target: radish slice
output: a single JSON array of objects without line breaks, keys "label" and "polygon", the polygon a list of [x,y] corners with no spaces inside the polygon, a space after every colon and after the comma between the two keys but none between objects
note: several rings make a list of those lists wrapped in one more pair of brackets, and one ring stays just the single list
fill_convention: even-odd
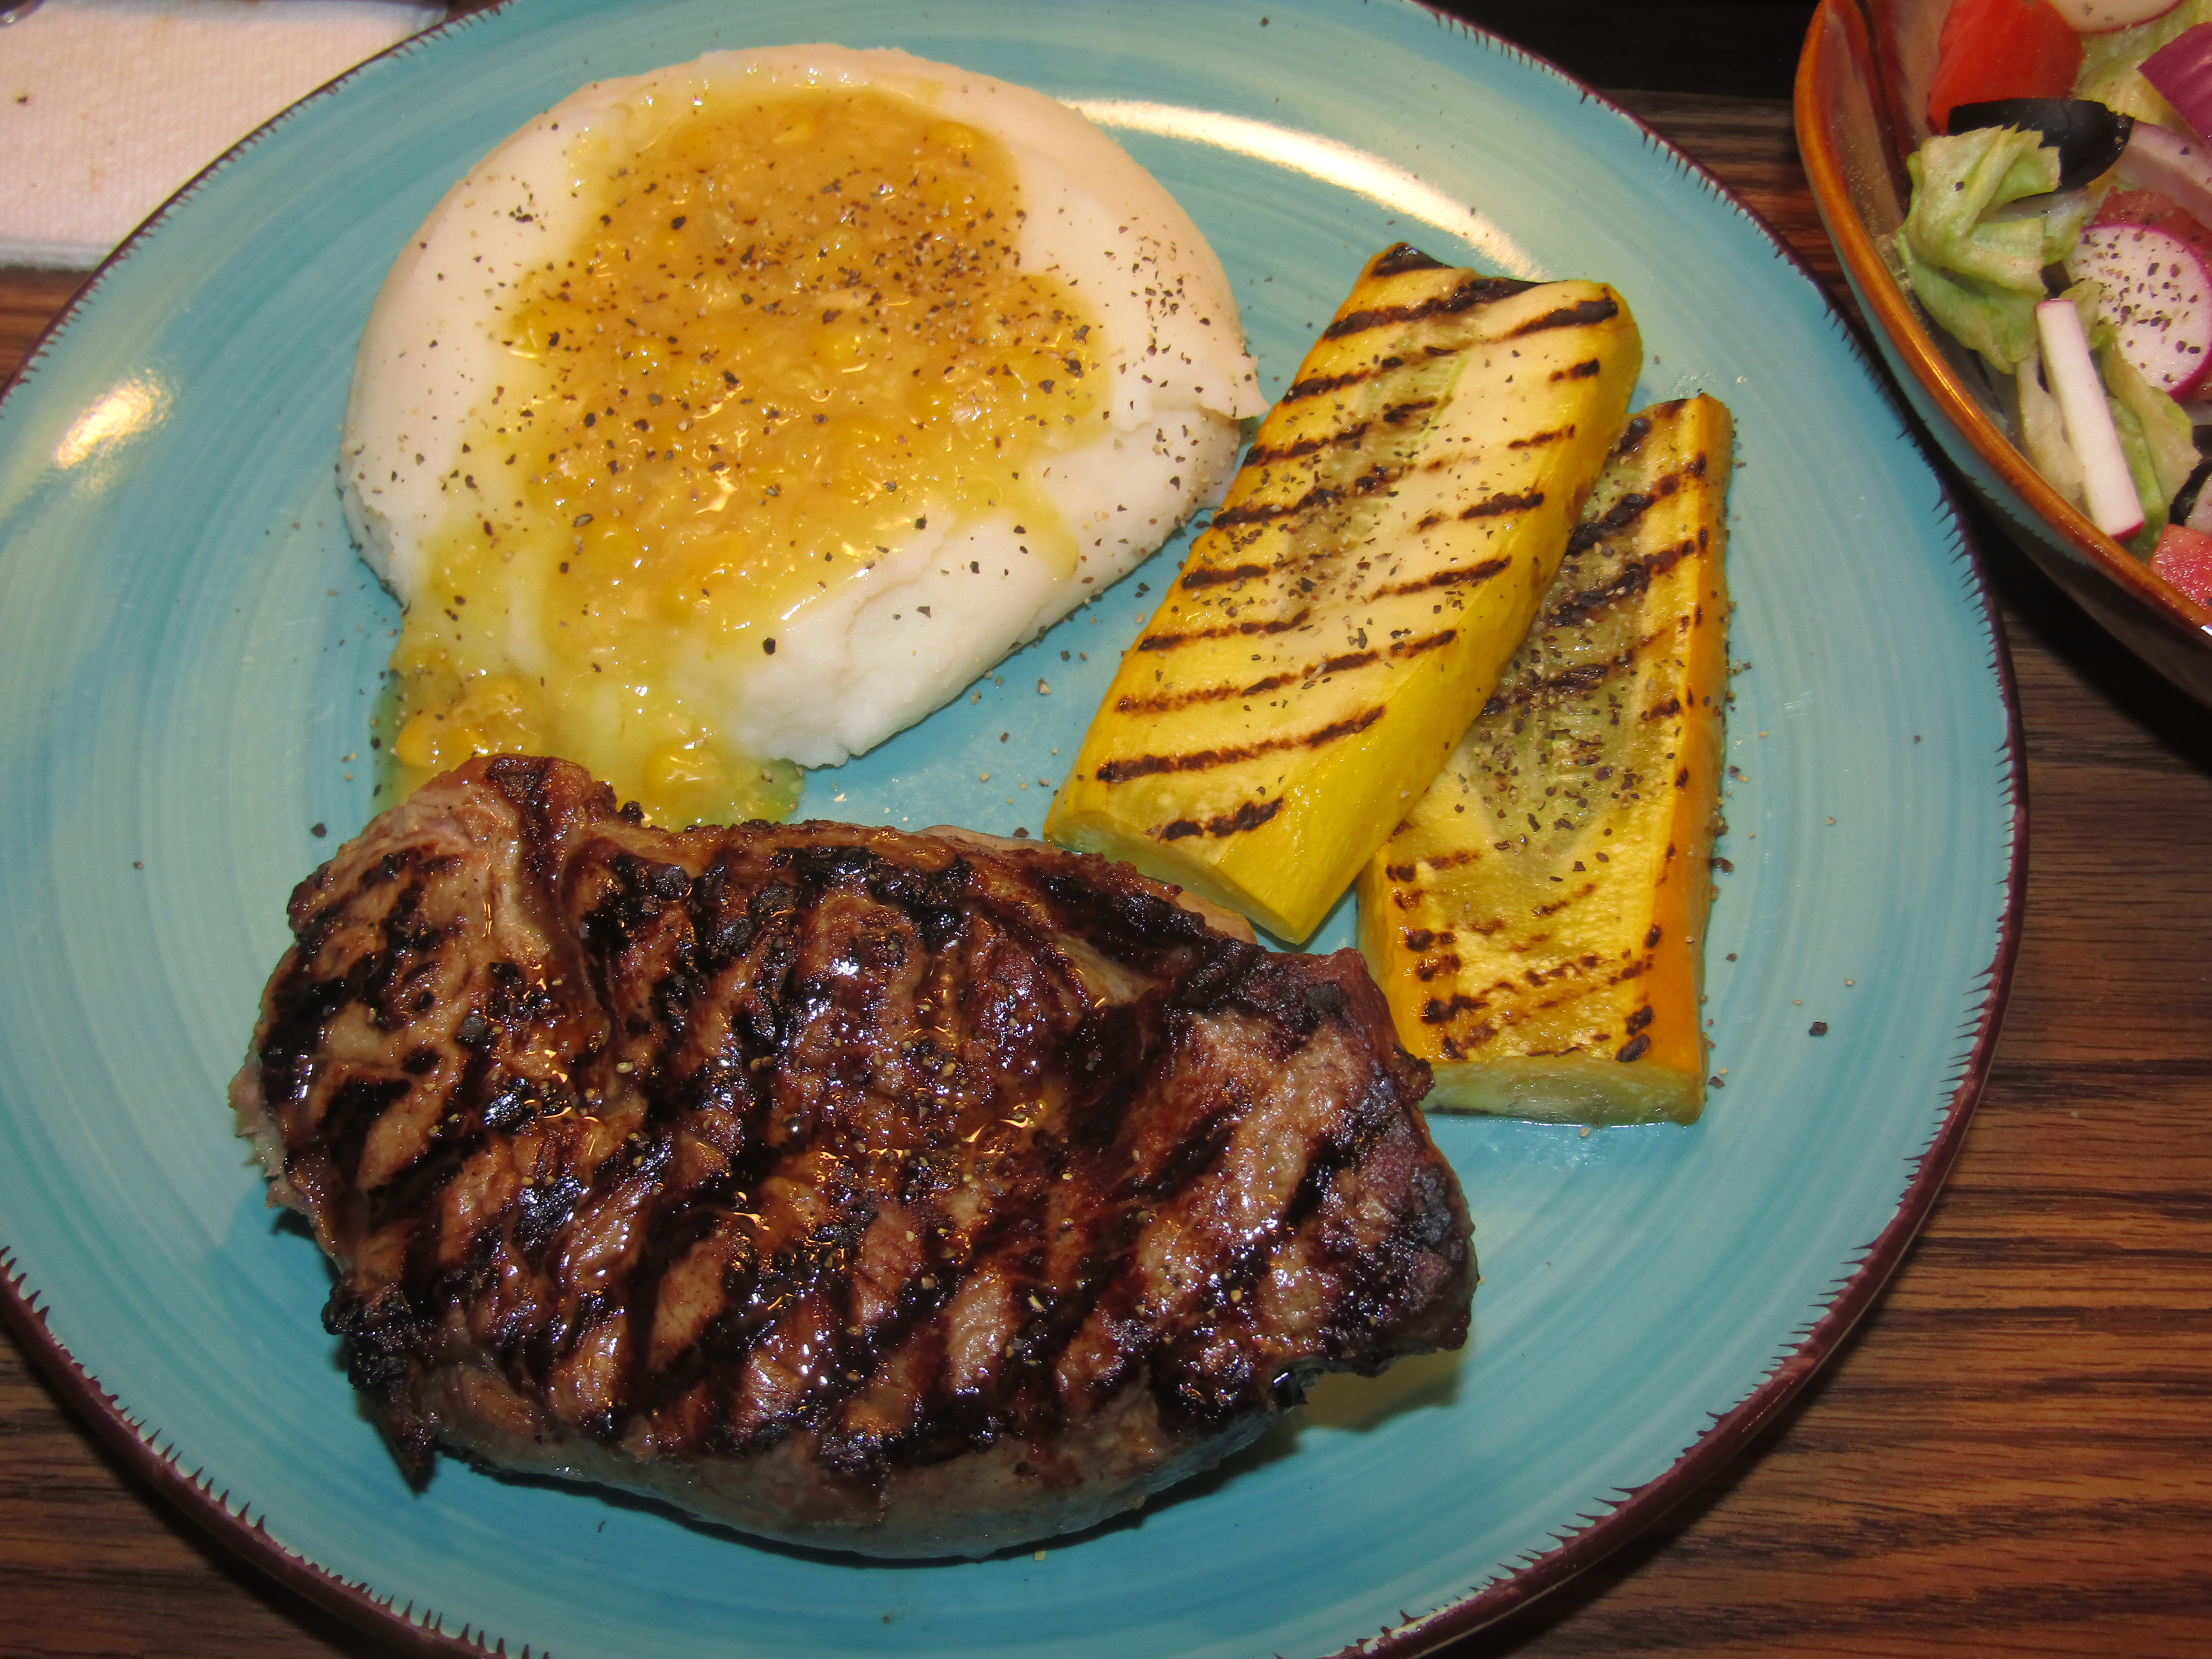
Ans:
[{"label": "radish slice", "polygon": [[2186,29],[2144,60],[2140,67],[2142,75],[2201,138],[2212,126],[2212,24],[2199,24]]},{"label": "radish slice", "polygon": [[2203,141],[2187,138],[2151,123],[2138,120],[2134,127],[2118,165],[2118,183],[2127,189],[2160,191],[2202,223],[2212,225],[2212,152]]},{"label": "radish slice", "polygon": [[2173,10],[2181,0],[2050,0],[2054,9],[2076,32],[2089,33],[2110,32],[2149,21]]},{"label": "radish slice", "polygon": [[2088,515],[2098,528],[2116,538],[2134,534],[2146,521],[2081,323],[2080,313],[2070,300],[2045,301],[2035,307],[2047,381],[2059,403],[2069,442],[2082,464]]},{"label": "radish slice", "polygon": [[2200,390],[2212,366],[2212,272],[2195,247],[2161,229],[2142,225],[2112,224],[2084,230],[2066,268],[2075,281],[2096,281],[2103,289],[2103,313],[2114,325],[2121,353],[2153,386],[2184,401]]},{"label": "radish slice", "polygon": [[2063,415],[2053,393],[2044,384],[2039,351],[2032,351],[2018,368],[2015,381],[2021,412],[2020,426],[2022,445],[2033,466],[2060,495],[2079,509],[2085,502],[2083,469],[2080,459],[2066,439]]}]

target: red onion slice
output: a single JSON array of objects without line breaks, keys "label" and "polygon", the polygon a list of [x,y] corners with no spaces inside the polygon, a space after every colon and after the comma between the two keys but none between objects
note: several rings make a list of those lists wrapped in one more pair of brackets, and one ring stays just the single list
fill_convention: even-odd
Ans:
[{"label": "red onion slice", "polygon": [[2200,24],[2185,30],[2147,58],[2141,66],[2142,74],[2201,138],[2212,129],[2212,24]]}]

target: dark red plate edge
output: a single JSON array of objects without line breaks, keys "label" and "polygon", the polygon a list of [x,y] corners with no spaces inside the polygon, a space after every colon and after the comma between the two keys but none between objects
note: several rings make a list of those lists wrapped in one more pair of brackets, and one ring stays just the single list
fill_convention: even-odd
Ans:
[{"label": "dark red plate edge", "polygon": [[[1344,1648],[1337,1659],[1382,1655],[1412,1659],[1495,1622],[1542,1597],[1639,1534],[1718,1473],[1804,1385],[1878,1297],[1923,1224],[1960,1147],[1995,1049],[2018,947],[2024,907],[2027,827],[2024,744],[2008,647],[1977,549],[1942,469],[1929,457],[1988,625],[2008,728],[2003,750],[2013,825],[2007,903],[1978,1018],[1980,1030],[1948,1109],[1891,1221],[1805,1338],[1755,1389],[1719,1419],[1666,1471],[1552,1550],[1458,1602]],[[507,1652],[505,1640],[464,1627],[456,1636],[424,1622],[290,1551],[149,1441],[52,1334],[21,1285],[12,1254],[0,1245],[0,1316],[60,1395],[131,1470],[223,1547],[315,1605],[427,1659]],[[1424,0],[1410,0],[1437,20],[1567,83],[1583,96],[1634,125],[1650,143],[1750,222],[1820,294],[1850,353],[1880,385],[1885,380],[1808,265],[1761,215],[1648,124],[1549,61]],[[0,398],[33,375],[49,341],[76,316],[112,267],[238,149],[260,142],[301,104],[325,95],[383,58],[408,52],[481,13],[505,9],[507,0],[459,9],[444,22],[398,43],[306,95],[203,169],[94,268],[81,290],[37,338]],[[1899,428],[1928,453],[1900,412]]]}]

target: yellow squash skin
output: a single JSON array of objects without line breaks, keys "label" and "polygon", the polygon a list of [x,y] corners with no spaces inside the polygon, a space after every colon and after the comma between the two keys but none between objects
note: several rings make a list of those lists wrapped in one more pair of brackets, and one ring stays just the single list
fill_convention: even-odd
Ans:
[{"label": "yellow squash skin", "polygon": [[1120,669],[1047,820],[1045,835],[1064,846],[1105,854],[1244,914],[1286,941],[1306,939],[1440,766],[1528,628],[1626,409],[1641,362],[1641,343],[1626,305],[1607,286],[1580,281],[1536,285],[1444,267],[1401,244],[1373,258],[1263,425],[1222,507]]},{"label": "yellow squash skin", "polygon": [[1361,946],[1389,1002],[1401,1041],[1435,1071],[1428,1106],[1587,1124],[1695,1120],[1704,1106],[1705,1054],[1699,1018],[1703,937],[1711,895],[1726,693],[1725,494],[1732,459],[1732,424],[1723,405],[1705,397],[1657,406],[1635,418],[1599,482],[1534,629],[1431,787],[1368,865],[1360,880]]}]

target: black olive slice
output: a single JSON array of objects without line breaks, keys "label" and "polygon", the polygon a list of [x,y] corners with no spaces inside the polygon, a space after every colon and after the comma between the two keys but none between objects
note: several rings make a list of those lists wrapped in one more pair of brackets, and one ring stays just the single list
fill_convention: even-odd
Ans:
[{"label": "black olive slice", "polygon": [[2184,524],[2195,510],[2206,483],[2212,481],[2212,460],[2202,461],[2191,472],[2169,505],[2169,521],[2177,524]]},{"label": "black olive slice", "polygon": [[2104,104],[2085,100],[2016,98],[1961,104],[1952,109],[1948,127],[1952,135],[1979,128],[2008,126],[2039,131],[2059,152],[2061,173],[2057,189],[2072,189],[2098,177],[2118,162],[2136,121],[2134,117],[2118,113]]}]

